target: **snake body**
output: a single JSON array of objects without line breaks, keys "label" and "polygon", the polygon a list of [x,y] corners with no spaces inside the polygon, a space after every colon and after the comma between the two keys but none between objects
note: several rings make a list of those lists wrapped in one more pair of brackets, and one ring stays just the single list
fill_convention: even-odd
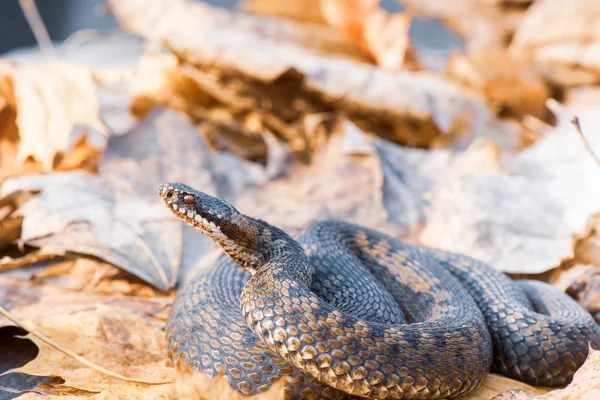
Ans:
[{"label": "snake body", "polygon": [[334,398],[351,397],[405,399],[426,399],[454,397],[476,389],[491,369],[530,384],[553,386],[567,384],[585,359],[590,345],[598,349],[600,332],[591,316],[572,299],[546,284],[533,281],[515,281],[485,264],[466,256],[408,244],[375,230],[339,221],[316,222],[309,226],[298,240],[264,221],[244,215],[227,203],[182,184],[173,183],[162,185],[158,192],[173,213],[212,239],[226,253],[213,268],[197,276],[179,291],[170,316],[167,330],[173,360],[214,377],[221,372],[234,388],[244,394],[262,393],[283,375],[289,378],[286,394],[291,398]]}]

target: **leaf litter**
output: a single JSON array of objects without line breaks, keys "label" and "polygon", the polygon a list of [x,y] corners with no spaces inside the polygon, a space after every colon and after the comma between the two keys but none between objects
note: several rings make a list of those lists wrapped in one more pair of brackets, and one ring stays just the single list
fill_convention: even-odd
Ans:
[{"label": "leaf litter", "polygon": [[[590,83],[597,82],[598,70],[588,52],[596,43],[585,26],[568,27],[582,12],[570,8],[555,33],[534,27],[550,18],[549,1],[518,6],[464,2],[461,14],[449,2],[390,15],[376,1],[362,1],[356,9],[338,0],[315,1],[311,16],[295,1],[284,7],[268,1],[248,1],[243,7],[261,16],[225,10],[203,3],[129,0],[110,3],[120,23],[152,45],[126,66],[100,54],[130,46],[128,38],[118,36],[103,42],[100,52],[95,44],[79,45],[79,57],[92,68],[66,61],[2,62],[0,68],[0,304],[26,326],[93,363],[138,380],[173,380],[171,384],[153,385],[116,379],[75,361],[0,316],[0,336],[12,345],[0,372],[0,393],[23,399],[64,395],[68,398],[239,398],[223,379],[172,368],[164,341],[164,326],[176,285],[210,266],[218,253],[207,239],[170,217],[155,195],[159,183],[178,180],[231,201],[244,212],[264,218],[296,235],[310,221],[336,217],[380,229],[406,240],[470,254],[505,272],[548,280],[581,302],[596,318],[600,309],[597,247],[598,169],[570,122],[576,114],[593,149],[600,149],[597,139],[597,98]],[[442,18],[465,35],[469,51],[452,55],[442,75],[419,66],[407,29],[414,14]],[[563,389],[536,388],[490,373],[480,388],[463,398],[595,398],[598,360],[593,350],[571,385]],[[282,381],[259,398],[282,398]],[[476,10],[484,10],[470,28],[459,21]],[[593,16],[593,7],[581,0],[581,9]],[[559,47],[568,58],[552,58]],[[560,89],[568,93],[561,106]]]}]

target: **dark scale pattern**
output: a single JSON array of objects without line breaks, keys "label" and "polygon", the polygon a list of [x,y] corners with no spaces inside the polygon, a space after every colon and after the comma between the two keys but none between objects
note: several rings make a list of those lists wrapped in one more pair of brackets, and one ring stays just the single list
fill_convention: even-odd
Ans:
[{"label": "dark scale pattern", "polygon": [[512,281],[508,276],[495,270],[486,264],[462,255],[422,248],[428,254],[434,253],[436,258],[442,260],[445,267],[462,282],[478,305],[484,315],[491,335],[494,352],[494,370],[512,378],[534,385],[553,386],[561,386],[569,383],[576,371],[585,361],[588,351],[588,344],[597,349],[600,345],[600,330],[589,313],[570,297],[549,285],[539,281]]},{"label": "dark scale pattern", "polygon": [[214,268],[193,280],[178,293],[169,321],[168,332],[172,358],[214,377],[221,369],[234,388],[245,394],[254,394],[265,390],[282,375],[289,375],[288,397],[333,398],[348,394],[361,397],[406,399],[451,397],[466,393],[479,385],[491,367],[509,376],[534,384],[559,385],[566,383],[585,359],[588,341],[596,348],[600,335],[591,317],[567,296],[538,282],[513,283],[506,275],[468,257],[407,244],[376,231],[347,223],[331,221],[311,224],[298,241],[265,222],[243,215],[227,203],[180,184],[166,184],[159,190],[165,204],[179,217],[209,237],[246,271],[223,257]]}]

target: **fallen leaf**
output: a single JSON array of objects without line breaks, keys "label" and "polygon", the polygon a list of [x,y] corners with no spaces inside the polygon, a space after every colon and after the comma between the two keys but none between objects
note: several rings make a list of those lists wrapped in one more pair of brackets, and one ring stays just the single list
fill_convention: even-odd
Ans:
[{"label": "fallen leaf", "polygon": [[351,42],[356,44],[361,50],[373,58],[376,64],[384,69],[391,71],[397,71],[403,69],[415,69],[419,66],[415,51],[410,42],[409,32],[412,16],[407,13],[390,14],[379,6],[379,0],[363,0],[359,1],[339,0],[322,0],[320,5],[324,16],[329,25],[341,31]]},{"label": "fallen leaf", "polygon": [[243,11],[268,16],[290,19],[302,23],[310,23],[322,25],[326,25],[327,23],[321,11],[320,4],[321,0],[288,1],[284,2],[277,0],[246,0],[238,3],[237,7]]},{"label": "fallen leaf", "polygon": [[[0,283],[0,303],[5,307],[10,307],[11,313],[24,323],[68,349],[87,359],[116,372],[146,380],[163,380],[175,373],[167,358],[163,328],[164,320],[154,318],[170,303],[170,299],[130,297],[77,292],[50,284],[43,285],[20,280],[1,278]],[[170,385],[148,385],[111,378],[83,365],[32,335],[27,335],[21,344],[33,343],[34,353],[25,364],[15,365],[6,370],[6,374],[45,377],[59,377],[63,379],[37,382],[37,386],[26,388],[48,394],[71,393],[83,392],[90,393],[112,390],[121,396],[153,392],[161,389],[165,393]],[[0,319],[0,324],[7,327],[2,329],[16,329]]]},{"label": "fallen leaf", "polygon": [[0,182],[10,175],[16,174],[19,170],[17,160],[17,156],[19,136],[16,124],[16,108],[14,102],[12,83],[12,76],[15,67],[9,63],[1,62],[0,65]]},{"label": "fallen leaf", "polygon": [[486,136],[498,141],[503,147],[516,148],[519,137],[511,136],[500,122],[492,115],[481,97],[457,85],[451,84],[432,74],[406,71],[391,73],[357,61],[343,41],[320,28],[295,24],[290,21],[270,19],[219,9],[204,3],[179,1],[155,1],[150,8],[146,2],[135,0],[111,2],[116,16],[124,27],[150,40],[165,43],[187,62],[197,66],[213,66],[225,71],[231,71],[264,83],[272,83],[287,74],[300,73],[304,90],[318,95],[326,105],[364,119],[378,120],[380,125],[392,126],[391,133],[385,138],[412,145],[427,146],[433,137],[442,135],[466,137],[470,140],[475,136]]},{"label": "fallen leaf", "polygon": [[177,257],[177,253],[169,255],[169,248],[164,244],[172,233],[164,227],[172,225],[175,230],[178,224],[170,218],[166,209],[158,203],[138,198],[117,201],[112,192],[107,190],[98,177],[79,171],[74,171],[47,175],[39,175],[35,174],[6,180],[0,189],[0,197],[19,191],[35,191],[40,193],[27,201],[14,213],[24,218],[20,238],[23,243],[36,247],[43,248],[45,252],[60,255],[70,252],[92,255],[110,262],[150,283],[164,290],[173,287],[177,274],[177,265],[169,262]]},{"label": "fallen leaf", "polygon": [[469,50],[478,51],[499,50],[505,48],[510,41],[526,10],[529,2],[493,0],[489,1],[473,0],[454,1],[436,0],[400,0],[399,2],[406,6],[413,13],[424,18],[444,21],[466,39]]},{"label": "fallen leaf", "polygon": [[68,63],[56,61],[18,67],[13,77],[14,94],[17,112],[16,121],[20,139],[17,157],[21,164],[29,157],[41,163],[45,171],[52,171],[81,141],[81,137],[85,135],[85,141],[88,145],[87,158],[97,159],[106,145],[108,131],[100,119],[99,105],[95,92],[95,87],[91,70]]},{"label": "fallen leaf", "polygon": [[561,217],[567,210],[565,206],[549,195],[547,185],[542,182],[533,182],[523,177],[517,176],[512,177],[493,174],[475,173],[471,176],[451,178],[435,187],[430,193],[431,205],[427,212],[427,224],[420,237],[423,243],[430,246],[466,254],[485,262],[504,272],[515,273],[540,273],[559,265],[562,260],[572,257],[572,230]]},{"label": "fallen leaf", "polygon": [[469,175],[450,178],[433,189],[431,195],[431,206],[427,214],[427,224],[420,239],[429,245],[467,254],[486,262],[505,272],[533,274],[541,273],[554,268],[574,256],[574,235],[583,232],[587,219],[600,211],[600,190],[596,190],[600,172],[571,123],[574,112],[578,115],[590,141],[595,144],[600,138],[597,134],[598,112],[594,109],[572,111],[554,108],[558,123],[554,130],[536,144],[517,154],[505,157],[501,173],[485,174],[474,171]]},{"label": "fallen leaf", "polygon": [[[551,93],[540,71],[535,69],[531,63],[523,59],[512,57],[505,51],[480,51],[466,55],[455,54],[450,58],[446,66],[446,74],[477,91],[491,103],[491,107],[499,113],[509,110],[510,114],[520,117],[527,115],[531,115],[540,119],[547,119],[548,113],[545,104]],[[506,68],[506,65],[511,65],[511,68]],[[519,90],[515,91],[516,86]]]},{"label": "fallen leaf", "polygon": [[600,75],[600,4],[595,0],[577,0],[564,4],[557,0],[536,1],[528,10],[522,22],[517,29],[510,49],[513,54],[523,58],[529,56],[546,67],[546,73],[553,79],[563,85],[571,86],[597,83]]},{"label": "fallen leaf", "polygon": [[537,395],[529,393],[519,389],[506,392],[494,397],[492,400],[565,400],[570,399],[593,400],[599,398],[600,394],[600,351],[590,348],[589,353],[585,362],[575,374],[572,381],[566,388],[554,390],[542,395]]}]

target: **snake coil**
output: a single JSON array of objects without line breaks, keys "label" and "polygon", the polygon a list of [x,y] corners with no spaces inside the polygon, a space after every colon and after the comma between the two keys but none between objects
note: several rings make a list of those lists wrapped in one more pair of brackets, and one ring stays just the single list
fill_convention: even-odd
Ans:
[{"label": "snake coil", "polygon": [[178,294],[167,325],[171,355],[175,360],[214,377],[222,370],[231,385],[243,394],[261,393],[282,376],[288,376],[287,396],[291,398],[332,398],[353,397],[387,399],[417,399],[454,397],[476,389],[491,369],[530,384],[551,386],[567,384],[586,359],[589,344],[597,348],[600,343],[600,331],[591,316],[569,297],[546,284],[534,281],[514,281],[487,265],[466,256],[408,244],[372,229],[338,221],[316,222],[309,226],[298,240],[266,222],[244,215],[227,203],[179,183],[161,185],[159,195],[174,214],[213,240],[229,256],[221,258],[215,267],[195,277]]}]

